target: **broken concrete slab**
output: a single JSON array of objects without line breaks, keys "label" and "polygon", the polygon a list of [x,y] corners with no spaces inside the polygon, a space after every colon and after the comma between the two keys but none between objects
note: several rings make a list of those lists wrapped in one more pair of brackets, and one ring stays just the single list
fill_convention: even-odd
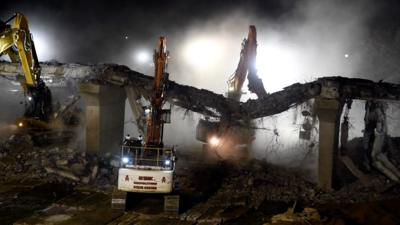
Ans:
[{"label": "broken concrete slab", "polygon": [[[281,91],[272,93],[261,99],[249,100],[245,102],[241,103],[228,99],[223,96],[204,89],[200,89],[170,81],[166,93],[166,100],[178,106],[206,115],[214,117],[226,116],[230,117],[254,119],[273,115],[285,111],[294,105],[299,104],[307,100],[327,93],[323,87],[335,88],[339,89],[337,98],[342,99],[348,98],[357,99],[369,99],[400,100],[400,85],[386,82],[374,82],[370,80],[354,78],[336,77],[324,77],[311,82],[302,84],[298,83],[286,87]],[[131,86],[141,95],[146,98],[149,98],[152,88],[152,76],[148,76],[132,70],[125,66],[113,64],[96,64],[92,65],[76,64],[50,63],[42,63],[42,76],[54,77],[59,79],[72,78],[80,82],[91,82],[111,85],[124,86]],[[19,65],[5,62],[0,62],[0,75],[7,76],[16,76],[22,74]]]}]

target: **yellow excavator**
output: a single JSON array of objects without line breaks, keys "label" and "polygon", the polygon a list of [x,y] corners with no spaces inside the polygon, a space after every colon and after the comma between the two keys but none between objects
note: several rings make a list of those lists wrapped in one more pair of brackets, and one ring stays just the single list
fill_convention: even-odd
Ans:
[{"label": "yellow excavator", "polygon": [[[251,121],[244,119],[237,119],[233,115],[229,116],[225,116],[221,118],[213,120],[209,118],[199,120],[196,129],[196,139],[204,143],[203,146],[203,150],[204,154],[207,158],[215,156],[220,159],[227,160],[236,160],[246,158],[248,157],[248,146],[254,138],[254,130],[251,125]],[[253,92],[260,98],[267,96],[262,80],[258,77],[255,65],[256,61],[257,35],[255,26],[251,25],[249,28],[248,37],[243,42],[238,65],[235,72],[228,80],[228,88],[227,97],[239,102],[242,95],[242,87],[247,77],[248,81],[248,85],[249,91]]]},{"label": "yellow excavator", "polygon": [[16,124],[19,132],[28,133],[36,144],[40,145],[47,144],[54,142],[67,142],[76,135],[74,129],[79,123],[80,119],[78,114],[71,111],[71,107],[80,99],[77,95],[67,104],[53,112],[52,101],[52,95],[50,90],[41,78],[41,69],[32,36],[29,29],[27,18],[21,13],[14,13],[16,14],[4,22],[0,20],[0,56],[7,55],[13,63],[20,63],[22,68],[23,78],[18,80],[22,88],[25,95],[25,110],[23,116],[16,119]]},{"label": "yellow excavator", "polygon": [[49,121],[52,113],[52,99],[50,90],[40,76],[41,70],[32,36],[29,29],[27,18],[21,13],[17,13],[6,21],[0,21],[0,56],[7,54],[12,62],[20,62],[24,76],[24,79],[19,80],[26,97],[25,104],[25,110],[23,118],[17,118],[17,125],[19,128],[50,129]]}]

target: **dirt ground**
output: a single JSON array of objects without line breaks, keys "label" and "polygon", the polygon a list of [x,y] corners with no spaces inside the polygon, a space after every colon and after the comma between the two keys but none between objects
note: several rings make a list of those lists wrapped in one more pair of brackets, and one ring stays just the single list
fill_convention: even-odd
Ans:
[{"label": "dirt ground", "polygon": [[[347,184],[332,192],[325,192],[312,183],[307,181],[302,174],[297,171],[268,164],[258,160],[239,163],[203,161],[200,155],[178,155],[177,169],[177,179],[181,201],[179,214],[163,213],[163,195],[145,195],[135,194],[129,195],[130,201],[126,212],[111,209],[111,195],[115,182],[116,168],[115,157],[105,157],[87,156],[65,146],[34,147],[26,136],[17,142],[18,149],[15,145],[16,139],[7,140],[0,149],[1,156],[0,211],[1,224],[138,224],[246,224],[250,225],[275,224],[399,224],[400,187],[376,172],[370,172],[371,181],[370,185],[364,186],[348,174]],[[24,152],[31,152],[28,156]]]}]

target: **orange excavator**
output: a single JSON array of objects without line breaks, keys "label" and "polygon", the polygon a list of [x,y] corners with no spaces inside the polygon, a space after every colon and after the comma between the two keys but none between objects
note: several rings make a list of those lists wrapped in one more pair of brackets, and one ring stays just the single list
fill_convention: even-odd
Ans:
[{"label": "orange excavator", "polygon": [[253,25],[249,26],[248,38],[243,40],[242,47],[240,54],[240,59],[236,70],[234,74],[229,78],[228,83],[228,90],[227,97],[235,100],[239,102],[242,94],[242,89],[244,82],[246,78],[249,80],[248,85],[249,91],[254,93],[259,97],[257,98],[262,98],[267,95],[261,79],[257,75],[256,65],[257,34],[255,26]]},{"label": "orange excavator", "polygon": [[[212,120],[208,118],[204,119],[200,119],[196,129],[196,139],[204,143],[203,146],[203,150],[206,156],[216,156],[221,159],[237,159],[246,158],[248,153],[248,146],[254,138],[254,131],[251,127],[251,120],[237,119],[232,116]],[[239,102],[242,95],[242,88],[245,80],[248,79],[248,87],[250,91],[254,93],[260,98],[267,96],[262,80],[257,76],[257,71],[255,66],[256,60],[257,38],[256,28],[253,25],[249,27],[248,38],[243,40],[240,58],[236,71],[228,80],[228,88],[227,97]]]},{"label": "orange excavator", "polygon": [[[158,48],[154,53],[154,60],[155,72],[153,88],[153,94],[151,98],[151,109],[148,115],[146,134],[144,142],[139,139],[132,140],[130,139],[125,139],[121,149],[121,160],[118,175],[118,192],[153,193],[158,193],[167,194],[173,191],[175,164],[175,151],[173,147],[165,147],[163,141],[163,133],[164,123],[170,123],[170,109],[163,109],[165,89],[168,81],[168,73],[166,73],[168,54],[166,50],[166,41],[165,37],[160,37]],[[126,203],[125,199],[113,199],[113,202],[122,203]]]},{"label": "orange excavator", "polygon": [[155,73],[153,89],[153,95],[151,99],[151,109],[149,118],[148,118],[146,135],[145,144],[146,147],[163,147],[163,126],[170,114],[169,110],[163,110],[164,96],[164,89],[168,80],[168,73],[165,72],[167,64],[168,54],[166,50],[166,41],[165,37],[161,37],[159,42],[158,51],[154,51],[154,57]]}]

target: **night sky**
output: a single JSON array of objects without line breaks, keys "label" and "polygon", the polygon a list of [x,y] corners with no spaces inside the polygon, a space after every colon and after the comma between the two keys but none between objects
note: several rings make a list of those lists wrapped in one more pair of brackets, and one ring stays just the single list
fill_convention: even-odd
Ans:
[{"label": "night sky", "polygon": [[[63,50],[57,57],[64,61],[108,61],[118,54],[126,54],[125,50],[133,45],[147,45],[150,38],[155,39],[161,35],[170,35],[177,32],[182,32],[194,23],[199,23],[240,9],[254,16],[271,19],[278,19],[291,11],[296,4],[292,1],[256,1],[252,3],[244,3],[238,0],[228,1],[195,1],[191,0],[181,1],[94,1],[82,1],[78,0],[62,1],[8,1],[2,4],[0,14],[3,21],[17,11],[24,13],[30,20],[33,27],[39,27],[50,31],[48,35],[56,39],[56,47]],[[129,37],[128,42],[123,39],[125,34]]]},{"label": "night sky", "polygon": [[[160,1],[81,1],[77,0],[63,1],[41,0],[37,1],[1,1],[0,18],[5,21],[16,11],[20,11],[28,17],[41,61],[53,59],[63,62],[71,62],[94,63],[105,62],[123,64],[142,72],[151,73],[151,69],[135,62],[134,52],[144,48],[151,53],[159,35],[166,35],[171,56],[176,59],[171,69],[177,74],[188,73],[196,73],[178,57],[185,42],[198,33],[220,36],[229,47],[224,49],[224,60],[218,64],[226,67],[214,71],[228,75],[233,72],[236,65],[241,40],[247,35],[247,25],[256,24],[259,34],[259,47],[268,42],[272,36],[282,45],[293,46],[297,52],[303,52],[301,65],[309,65],[307,69],[297,69],[300,75],[311,74],[315,77],[325,75],[362,76],[372,78],[393,77],[394,74],[400,74],[400,69],[398,65],[400,44],[400,2],[395,0],[380,1],[364,0],[351,1],[343,0],[322,1],[312,0],[293,1],[289,0],[229,1],[164,0]],[[312,65],[311,61],[324,58],[324,66],[313,70],[309,69]],[[352,62],[340,62],[339,56],[348,55],[353,56]],[[176,80],[186,83],[190,80],[181,79],[178,74]],[[314,53],[321,49],[319,54]]]}]

